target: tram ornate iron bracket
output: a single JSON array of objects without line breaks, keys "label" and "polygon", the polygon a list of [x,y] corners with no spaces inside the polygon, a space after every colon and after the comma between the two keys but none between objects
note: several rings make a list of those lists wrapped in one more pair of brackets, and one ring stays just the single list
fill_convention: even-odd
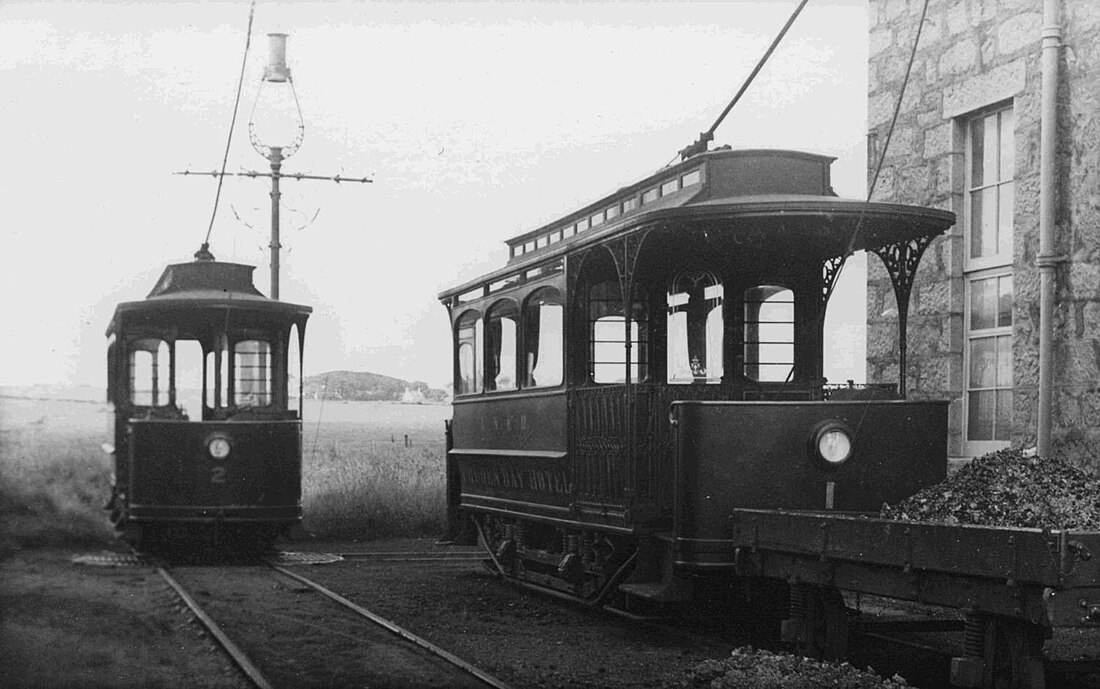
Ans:
[{"label": "tram ornate iron bracket", "polygon": [[881,259],[891,278],[898,303],[900,314],[903,307],[907,308],[916,269],[927,246],[933,241],[934,237],[922,236],[905,242],[901,242],[877,248],[873,250]]},{"label": "tram ornate iron bracket", "polygon": [[898,390],[901,397],[905,399],[907,391],[907,377],[906,373],[907,355],[907,321],[909,301],[917,267],[925,250],[935,237],[921,236],[910,240],[872,249],[880,258],[889,274],[893,285],[898,313],[899,347],[899,371]]},{"label": "tram ornate iron bracket", "polygon": [[633,302],[634,286],[634,276],[641,248],[650,230],[645,230],[636,234],[632,233],[625,236],[613,246],[609,246],[615,265],[625,306]]},{"label": "tram ornate iron bracket", "polygon": [[566,256],[566,271],[567,289],[569,295],[576,295],[576,289],[584,264],[590,255],[592,250],[586,249],[576,254],[570,254]]},{"label": "tram ornate iron bracket", "polygon": [[842,255],[827,259],[823,263],[822,300],[823,304],[827,304],[829,298],[832,292],[840,271],[848,256]]}]

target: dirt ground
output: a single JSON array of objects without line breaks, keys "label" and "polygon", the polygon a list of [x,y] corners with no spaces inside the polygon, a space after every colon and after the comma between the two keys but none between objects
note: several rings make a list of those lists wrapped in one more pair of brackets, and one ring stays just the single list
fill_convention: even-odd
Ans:
[{"label": "dirt ground", "polygon": [[134,687],[164,688],[186,686],[245,687],[188,613],[181,610],[167,585],[148,567],[91,567],[74,565],[71,558],[79,553],[51,550],[15,552],[0,563],[0,688]]},{"label": "dirt ground", "polygon": [[[691,637],[673,638],[526,594],[504,585],[478,565],[435,567],[431,564],[349,561],[295,569],[437,644],[516,687],[687,687],[690,669],[702,659],[726,657],[734,645]],[[0,688],[133,687],[243,687],[247,686],[187,610],[181,609],[169,588],[150,566],[91,566],[74,564],[73,557],[89,554],[102,555],[104,551],[34,550],[11,553],[0,565]],[[319,549],[329,552],[356,550],[429,550],[433,542],[408,540],[369,544],[326,544]]]}]

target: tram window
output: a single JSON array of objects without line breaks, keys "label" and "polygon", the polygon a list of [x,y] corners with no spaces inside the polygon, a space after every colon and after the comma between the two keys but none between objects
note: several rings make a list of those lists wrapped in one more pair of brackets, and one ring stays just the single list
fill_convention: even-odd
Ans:
[{"label": "tram window", "polygon": [[648,359],[647,318],[643,304],[635,302],[632,308],[628,335],[620,289],[617,280],[594,285],[589,289],[590,374],[594,383],[624,383],[627,377],[628,347],[629,342],[630,360],[629,371],[631,382],[640,382],[648,379]]},{"label": "tram window", "polygon": [[485,331],[486,367],[485,390],[507,390],[516,388],[517,338],[518,307],[514,302],[503,300],[493,305],[487,313]]},{"label": "tram window", "polygon": [[525,308],[523,320],[524,334],[524,368],[525,372],[524,385],[529,388],[561,385],[563,374],[563,310],[562,301],[558,290],[551,288],[545,288],[536,291],[528,300]]},{"label": "tram window", "polygon": [[228,405],[228,347],[227,340],[224,335],[219,335],[215,340],[215,348],[207,352],[205,371],[206,380],[205,391],[205,407],[212,409]]},{"label": "tram window", "polygon": [[301,371],[302,361],[298,326],[294,324],[291,328],[288,341],[287,376],[287,409],[294,411],[301,411]]},{"label": "tram window", "polygon": [[762,285],[747,289],[744,294],[744,375],[750,379],[763,382],[783,382],[789,380],[793,373],[794,359],[794,295],[792,291],[781,286],[771,285]]},{"label": "tram window", "polygon": [[202,391],[203,369],[203,354],[201,344],[196,340],[177,340],[175,344],[175,393],[176,404],[183,413],[184,418],[197,421],[202,419]]},{"label": "tram window", "polygon": [[723,286],[715,276],[707,272],[681,273],[674,281],[668,294],[667,359],[668,382],[680,384],[691,383],[720,383],[723,375]]},{"label": "tram window", "polygon": [[244,340],[234,344],[234,401],[235,405],[266,406],[272,403],[271,357],[271,346],[266,340]]},{"label": "tram window", "polygon": [[477,312],[468,312],[459,317],[456,327],[456,352],[458,363],[458,378],[455,385],[455,394],[467,394],[482,391],[478,362],[482,360],[483,346],[483,331],[482,322]]},{"label": "tram window", "polygon": [[117,400],[115,396],[117,389],[117,368],[116,357],[117,355],[115,334],[111,334],[108,338],[107,355],[107,401],[113,405]]},{"label": "tram window", "polygon": [[130,357],[130,378],[131,404],[152,407],[167,405],[169,401],[169,387],[170,357],[168,343],[157,338],[147,338],[132,342]]}]

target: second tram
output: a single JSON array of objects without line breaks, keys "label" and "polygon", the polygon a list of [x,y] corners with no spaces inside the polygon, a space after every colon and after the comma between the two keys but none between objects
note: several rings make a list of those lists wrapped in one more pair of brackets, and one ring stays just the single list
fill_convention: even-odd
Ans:
[{"label": "second tram", "polygon": [[251,548],[264,548],[301,521],[301,358],[309,307],[270,300],[252,285],[252,266],[214,261],[210,254],[201,251],[194,262],[168,266],[146,299],[119,304],[108,329],[108,397],[114,409],[113,444],[106,447],[114,456],[114,484],[107,510],[122,538],[141,546],[178,547],[200,540],[224,542]]}]

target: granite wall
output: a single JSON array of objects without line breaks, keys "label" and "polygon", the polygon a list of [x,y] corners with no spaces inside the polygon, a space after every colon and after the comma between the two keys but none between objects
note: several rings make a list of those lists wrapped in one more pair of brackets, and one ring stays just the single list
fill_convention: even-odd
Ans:
[{"label": "granite wall", "polygon": [[[1011,102],[1015,112],[1014,305],[1014,371],[1015,399],[1013,444],[1030,446],[1035,444],[1037,411],[1039,295],[1038,248],[1042,3],[1037,0],[931,0],[895,127],[873,193],[874,200],[928,205],[955,211],[961,223],[927,248],[913,288],[909,312],[907,381],[911,398],[951,399],[950,454],[964,457],[962,397],[965,391],[963,297],[964,132],[959,118],[986,107]],[[1062,0],[1057,165],[1056,174],[1056,244],[1063,259],[1056,270],[1053,427],[1054,451],[1100,471],[1100,4],[1087,0]],[[924,0],[870,0],[869,11],[868,171],[870,184],[888,136]],[[890,279],[877,258],[868,257],[868,381],[896,382],[898,341],[896,308]]]}]

